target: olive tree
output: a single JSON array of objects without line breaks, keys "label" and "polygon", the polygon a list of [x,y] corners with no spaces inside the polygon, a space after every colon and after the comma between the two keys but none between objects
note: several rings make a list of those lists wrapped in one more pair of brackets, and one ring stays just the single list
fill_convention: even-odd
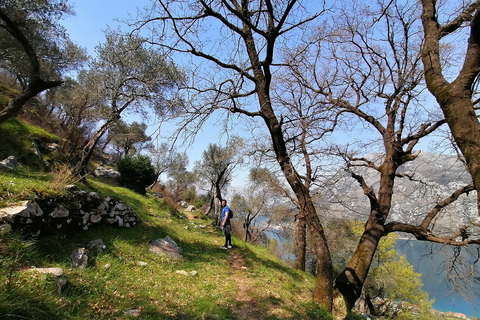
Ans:
[{"label": "olive tree", "polygon": [[234,171],[237,165],[241,162],[240,151],[242,143],[242,139],[233,137],[225,147],[220,146],[216,144],[209,144],[204,152],[203,150],[201,161],[197,161],[195,164],[194,170],[199,178],[207,181],[210,188],[209,192],[211,195],[207,211],[207,215],[214,219],[215,225],[220,225],[221,221],[221,215],[220,204],[223,198],[222,193],[232,180]]},{"label": "olive tree", "polygon": [[7,106],[1,106],[0,115],[0,125],[9,118],[16,115],[29,100],[45,90],[60,86],[63,82],[62,77],[64,73],[78,67],[86,58],[85,51],[71,42],[64,29],[59,23],[62,17],[74,13],[66,0],[8,0],[0,2],[0,70],[14,76],[20,87],[20,92],[16,94]]},{"label": "olive tree", "polygon": [[97,56],[90,64],[88,71],[84,75],[87,79],[86,84],[103,121],[96,132],[91,136],[83,148],[81,158],[75,170],[76,175],[84,176],[87,172],[87,165],[99,140],[122,116],[125,111],[144,115],[149,111],[162,116],[172,111],[172,101],[177,84],[183,80],[183,74],[165,54],[146,45],[145,40],[140,37],[119,35],[108,30],[105,42],[96,48]]}]

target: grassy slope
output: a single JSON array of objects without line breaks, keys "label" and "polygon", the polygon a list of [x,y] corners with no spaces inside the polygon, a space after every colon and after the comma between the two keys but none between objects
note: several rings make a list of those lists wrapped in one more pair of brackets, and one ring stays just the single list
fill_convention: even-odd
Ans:
[{"label": "grassy slope", "polygon": [[[118,196],[137,212],[142,223],[133,228],[97,227],[83,233],[65,236],[50,236],[28,241],[9,233],[0,234],[0,319],[164,319],[250,319],[254,318],[271,319],[329,319],[310,301],[314,280],[312,276],[289,268],[264,248],[247,244],[234,238],[235,249],[227,251],[220,249],[224,239],[220,231],[211,226],[211,221],[193,216],[172,216],[164,202],[150,195],[142,196],[126,189],[90,179],[87,187],[105,196]],[[57,137],[16,119],[11,119],[0,128],[0,132],[3,142],[0,146],[1,159],[13,154],[24,165],[14,172],[0,171],[0,207],[11,205],[35,191],[44,194],[62,192],[57,183],[60,176],[59,172],[45,173],[38,170],[39,165],[33,153],[31,138],[38,138],[50,141],[58,141]],[[85,246],[87,241],[101,238],[107,247],[103,252],[90,256],[90,266],[84,270],[72,268],[69,255],[76,248]],[[182,248],[184,258],[177,261],[148,252],[149,242],[169,235]],[[57,278],[23,271],[32,267],[61,267],[68,283],[60,295],[57,290]],[[179,274],[178,270],[197,271],[197,276]],[[146,262],[143,267],[139,261]]]},{"label": "grassy slope", "polygon": [[[0,289],[0,319],[23,317],[30,319],[125,319],[135,318],[127,313],[132,309],[138,309],[138,319],[239,319],[257,318],[260,313],[263,319],[323,319],[321,310],[309,302],[314,281],[310,275],[290,269],[264,248],[250,245],[234,239],[235,249],[227,251],[220,249],[223,239],[221,233],[210,225],[210,221],[196,218],[178,218],[170,216],[161,201],[152,196],[142,196],[123,188],[115,187],[96,181],[89,182],[99,193],[118,196],[132,206],[143,223],[131,229],[100,227],[81,234],[66,237],[54,236],[37,239],[28,246],[26,242],[3,235],[1,249],[2,255],[2,268],[1,283],[6,285]],[[72,250],[84,246],[87,241],[99,238],[103,240],[107,248],[95,257],[88,269],[78,270],[71,267],[69,257]],[[177,261],[148,252],[149,242],[169,235],[183,249],[184,259]],[[26,273],[19,270],[32,266],[39,267],[61,267],[69,284],[61,295],[55,293],[56,281],[49,276]],[[178,270],[197,271],[197,276],[187,276],[177,273]],[[146,266],[138,265],[139,261],[147,262]]]},{"label": "grassy slope", "polygon": [[[227,319],[332,319],[310,301],[315,279],[311,275],[291,269],[285,265],[265,248],[250,245],[234,238],[235,249],[227,251],[220,249],[224,239],[221,233],[210,225],[211,221],[186,215],[172,217],[163,201],[150,195],[142,196],[129,190],[90,179],[88,187],[104,195],[118,196],[135,210],[141,220],[141,224],[131,229],[108,227],[99,227],[76,235],[43,237],[32,241],[26,241],[10,233],[0,234],[0,319]],[[0,137],[10,142],[0,144],[0,156],[5,157],[12,154],[25,161],[23,167],[14,172],[0,171],[0,208],[13,204],[35,191],[46,194],[62,192],[58,185],[70,181],[61,181],[59,172],[47,173],[39,172],[32,156],[31,138],[36,137],[55,142],[57,138],[17,120],[13,119],[0,128]],[[90,266],[83,271],[71,267],[70,254],[75,248],[83,247],[88,241],[101,238],[106,245],[105,251],[90,257]],[[169,235],[183,250],[184,258],[178,261],[152,254],[148,250],[149,242]],[[68,282],[62,293],[58,293],[56,277],[24,272],[30,267],[61,267]],[[178,274],[179,270],[199,272],[197,276]],[[146,262],[143,267],[139,261]]]}]

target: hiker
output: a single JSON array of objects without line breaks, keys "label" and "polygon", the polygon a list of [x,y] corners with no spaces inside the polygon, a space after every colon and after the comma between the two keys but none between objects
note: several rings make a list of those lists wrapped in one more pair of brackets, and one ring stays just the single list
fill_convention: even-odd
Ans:
[{"label": "hiker", "polygon": [[227,201],[224,199],[222,199],[221,204],[223,208],[222,211],[222,229],[225,236],[225,245],[220,248],[224,249],[228,249],[232,248],[231,237],[231,230],[232,230],[230,218],[230,209],[227,205]]}]

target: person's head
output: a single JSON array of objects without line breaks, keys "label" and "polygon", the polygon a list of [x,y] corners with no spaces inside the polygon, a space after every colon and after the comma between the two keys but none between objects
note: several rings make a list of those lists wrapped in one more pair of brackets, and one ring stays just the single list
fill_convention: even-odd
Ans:
[{"label": "person's head", "polygon": [[222,198],[221,204],[223,207],[226,206],[227,202],[227,200],[223,199]]}]

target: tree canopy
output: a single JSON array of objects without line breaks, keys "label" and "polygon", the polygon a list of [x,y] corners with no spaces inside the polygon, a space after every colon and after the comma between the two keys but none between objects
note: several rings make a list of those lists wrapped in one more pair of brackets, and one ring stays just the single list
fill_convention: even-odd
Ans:
[{"label": "tree canopy", "polygon": [[11,75],[17,80],[21,90],[12,101],[0,111],[0,124],[9,118],[17,114],[26,102],[41,92],[50,88],[60,86],[63,82],[62,77],[65,72],[77,68],[81,62],[86,60],[85,51],[74,44],[68,37],[64,28],[59,24],[59,20],[65,15],[74,14],[66,0],[36,0],[32,1],[24,0],[11,0],[0,3],[0,70],[6,72]]}]

